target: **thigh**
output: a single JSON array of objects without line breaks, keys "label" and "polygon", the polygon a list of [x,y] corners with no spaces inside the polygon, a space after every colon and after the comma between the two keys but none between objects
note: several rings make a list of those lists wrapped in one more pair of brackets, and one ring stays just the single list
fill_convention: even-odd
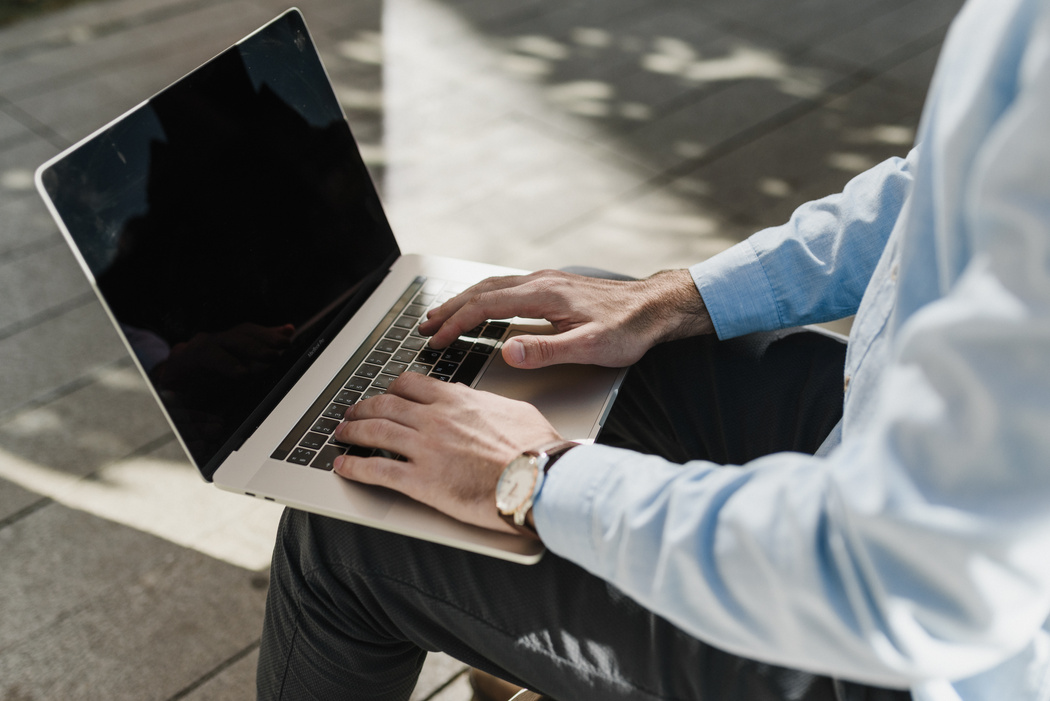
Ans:
[{"label": "thigh", "polygon": [[824,677],[765,664],[724,652],[692,637],[642,607],[605,582],[549,552],[537,565],[524,566],[289,509],[279,532],[259,666],[259,698],[303,699],[346,698],[377,700],[408,699],[426,650],[441,650],[466,663],[560,699],[572,701],[668,699],[698,701],[826,701],[902,699],[907,695],[843,684]]},{"label": "thigh", "polygon": [[630,370],[599,441],[658,455],[679,463],[704,458],[722,464],[740,464],[763,455],[786,450],[814,453],[842,415],[842,378],[846,345],[838,339],[804,328],[761,333],[721,342],[711,336],[687,339],[657,346]]},{"label": "thigh", "polygon": [[523,566],[289,509],[283,520],[275,557],[259,671],[260,698],[407,699],[422,661],[422,650],[441,650],[467,663],[560,699],[650,699],[810,701],[835,699],[834,684],[828,679],[755,662],[725,653],[689,636],[573,564],[549,553],[537,565]]}]

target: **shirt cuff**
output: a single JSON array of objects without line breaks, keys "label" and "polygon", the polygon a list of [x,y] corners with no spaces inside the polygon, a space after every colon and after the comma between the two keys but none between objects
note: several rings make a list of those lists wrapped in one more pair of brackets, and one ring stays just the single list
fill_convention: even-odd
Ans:
[{"label": "shirt cuff", "polygon": [[534,520],[541,539],[549,550],[594,572],[598,572],[600,548],[596,547],[595,533],[601,530],[601,523],[596,518],[595,503],[610,476],[625,458],[637,458],[638,454],[622,449],[596,444],[575,447],[560,458],[556,466],[547,474],[539,496],[533,507]]},{"label": "shirt cuff", "polygon": [[771,285],[754,248],[749,240],[745,240],[703,262],[696,264],[690,268],[690,272],[712,320],[717,336],[724,340],[757,331],[777,329],[783,326]]},{"label": "shirt cuff", "polygon": [[545,477],[541,491],[533,506],[533,515],[540,538],[549,549],[570,560],[577,561],[577,557],[594,551],[589,537],[592,529],[591,513],[596,491],[604,476],[612,467],[612,461],[602,454],[606,446],[592,445],[582,445],[570,450],[559,459],[557,464]]}]

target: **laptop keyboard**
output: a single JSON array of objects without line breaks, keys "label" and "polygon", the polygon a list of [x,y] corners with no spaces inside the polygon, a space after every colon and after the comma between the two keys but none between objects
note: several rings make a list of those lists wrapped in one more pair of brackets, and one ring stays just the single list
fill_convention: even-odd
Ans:
[{"label": "laptop keyboard", "polygon": [[347,408],[362,399],[385,393],[388,386],[403,372],[418,372],[446,382],[472,383],[494,351],[498,348],[509,327],[505,322],[487,321],[466,333],[443,350],[429,348],[427,338],[418,333],[417,326],[428,310],[450,299],[461,290],[440,280],[417,278],[388,313],[357,352],[350,359],[272,454],[271,458],[325,470],[332,470],[335,458],[348,453],[361,456],[381,454],[397,458],[401,457],[366,447],[349,445],[336,441],[332,436]]}]

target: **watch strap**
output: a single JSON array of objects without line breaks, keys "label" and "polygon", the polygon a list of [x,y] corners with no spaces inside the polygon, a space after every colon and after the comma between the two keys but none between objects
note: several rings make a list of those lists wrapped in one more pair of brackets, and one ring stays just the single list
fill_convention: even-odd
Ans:
[{"label": "watch strap", "polygon": [[[571,449],[580,445],[579,441],[560,440],[543,445],[537,449],[525,451],[522,455],[529,455],[546,458],[540,468],[545,476],[557,460]],[[539,540],[539,536],[536,530],[529,525],[527,518],[521,526],[514,521],[514,514],[506,514],[499,512],[500,517],[517,531],[523,535],[535,540]],[[531,502],[525,516],[532,508]],[[532,497],[535,498],[535,492]]]}]

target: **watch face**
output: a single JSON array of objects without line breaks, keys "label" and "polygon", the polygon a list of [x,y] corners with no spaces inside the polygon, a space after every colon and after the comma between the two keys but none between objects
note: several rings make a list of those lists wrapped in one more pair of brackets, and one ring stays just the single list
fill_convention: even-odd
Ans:
[{"label": "watch face", "polygon": [[538,470],[538,461],[536,457],[523,455],[512,461],[504,471],[497,486],[496,493],[497,507],[501,513],[509,515],[517,511],[531,499],[536,481]]}]

